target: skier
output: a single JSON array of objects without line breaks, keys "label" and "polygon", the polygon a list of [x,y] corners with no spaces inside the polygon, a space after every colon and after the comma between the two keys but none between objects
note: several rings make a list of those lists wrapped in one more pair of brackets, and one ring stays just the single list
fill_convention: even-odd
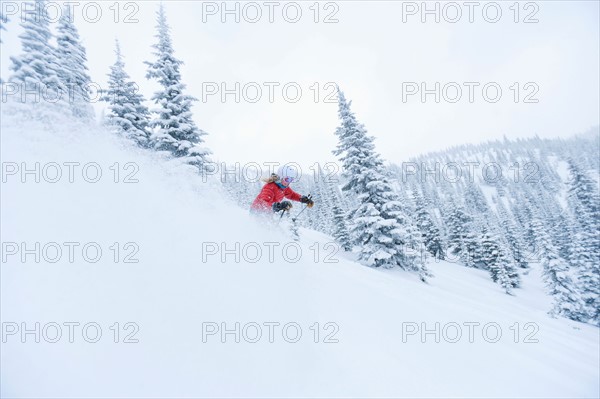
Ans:
[{"label": "skier", "polygon": [[267,214],[272,212],[289,211],[292,206],[291,202],[283,199],[286,198],[290,200],[297,201],[305,204],[310,208],[314,205],[314,201],[310,197],[301,195],[292,190],[288,185],[297,179],[297,171],[289,166],[281,166],[276,174],[272,174],[270,178],[263,180],[267,183],[263,187],[258,195],[253,202],[250,209],[251,213],[260,214]]}]

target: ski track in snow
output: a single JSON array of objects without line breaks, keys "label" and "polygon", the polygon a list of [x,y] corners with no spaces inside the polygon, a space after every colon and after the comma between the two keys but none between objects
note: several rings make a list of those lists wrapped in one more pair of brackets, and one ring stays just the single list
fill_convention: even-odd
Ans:
[{"label": "ski track in snow", "polygon": [[[203,182],[191,170],[142,151],[98,127],[93,128],[64,121],[53,128],[37,121],[26,121],[4,114],[2,120],[2,162],[32,163],[97,162],[105,175],[98,183],[87,183],[77,173],[73,184],[65,176],[57,183],[21,183],[17,177],[9,177],[2,190],[2,242],[98,242],[104,251],[100,262],[90,263],[77,256],[76,262],[38,263],[21,263],[17,255],[3,260],[1,275],[2,322],[32,323],[98,322],[104,335],[96,344],[85,342],[79,333],[71,344],[64,335],[58,343],[20,341],[19,335],[8,337],[1,350],[1,395],[11,397],[239,397],[361,397],[599,397],[599,328],[546,315],[552,301],[545,293],[539,270],[533,268],[510,297],[482,271],[446,262],[431,262],[429,266],[435,276],[425,285],[414,274],[397,270],[375,270],[355,263],[351,254],[335,254],[336,263],[324,263],[324,246],[331,237],[300,228],[302,255],[297,263],[286,262],[277,248],[274,262],[269,262],[264,242],[290,243],[283,232],[261,226],[245,210],[237,208],[220,194],[217,182]],[[227,323],[228,328],[253,322],[262,326],[262,337],[257,343],[235,342],[231,333],[223,344],[219,334],[202,339],[202,322]],[[256,263],[213,255],[203,262],[203,243],[226,243],[227,248],[254,242],[263,248],[263,256]],[[435,342],[434,334],[402,337],[403,323],[424,323],[432,330],[436,322],[462,325],[462,337],[457,343]],[[139,244],[138,263],[114,263],[109,247],[115,242]],[[135,321],[139,343],[114,343],[110,325]],[[110,165],[138,164],[137,184],[114,183]],[[299,323],[303,333],[297,344],[284,341],[280,327],[289,322]],[[503,334],[497,343],[486,342],[482,335],[483,324],[497,322]],[[324,343],[327,321],[337,324],[336,343]],[[534,323],[538,328],[533,337],[538,343],[525,343],[525,323]],[[278,322],[273,343],[268,342],[266,322]],[[478,322],[472,343],[468,341],[468,329],[463,322]],[[319,342],[315,344],[312,325],[320,322]],[[510,327],[517,321],[520,327],[518,344]],[[310,247],[317,243],[321,249],[318,263]]]}]

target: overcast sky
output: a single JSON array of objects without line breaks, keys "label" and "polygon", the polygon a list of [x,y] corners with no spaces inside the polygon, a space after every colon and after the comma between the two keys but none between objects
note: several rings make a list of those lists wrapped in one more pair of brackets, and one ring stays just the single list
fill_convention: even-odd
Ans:
[{"label": "overcast sky", "polygon": [[[434,14],[422,15],[421,2],[365,1],[309,2],[290,4],[275,2],[237,3],[241,21],[236,22],[234,14],[222,15],[222,2],[165,1],[176,56],[185,62],[181,72],[189,93],[201,100],[192,108],[198,126],[209,133],[205,141],[218,160],[246,162],[295,161],[304,165],[335,160],[331,152],[336,143],[337,104],[324,101],[334,91],[330,81],[339,85],[353,102],[354,113],[376,139],[377,150],[389,161],[400,162],[419,154],[456,145],[506,137],[567,137],[599,125],[599,2],[555,1],[522,2],[515,8],[513,2],[480,2],[472,9],[463,3],[437,3],[441,19],[436,23]],[[95,3],[84,10],[85,1],[75,8],[75,20],[88,54],[88,65],[92,79],[104,88],[109,67],[114,61],[114,38],[119,38],[128,71],[148,99],[157,86],[145,79],[145,61],[151,59],[157,2],[120,2],[117,8],[112,1]],[[9,56],[20,53],[18,15],[13,15],[2,35],[1,74],[5,81],[9,74]],[[221,99],[221,82],[234,93],[236,81],[240,83],[240,103],[232,93]],[[421,82],[432,91],[422,102]],[[435,103],[435,82],[439,82],[440,103]],[[303,91],[298,101],[292,103],[298,86]],[[2,1],[5,11],[9,2],[21,8],[21,2]],[[269,84],[273,89],[273,103],[269,98]],[[98,8],[103,14],[93,23]],[[294,24],[298,6],[302,14]],[[235,9],[236,2],[228,2],[228,8]],[[262,96],[254,102],[259,86]],[[428,8],[435,9],[436,3],[428,2]],[[137,22],[125,23],[126,16]],[[259,9],[262,15],[253,23]],[[219,90],[211,95],[206,89]],[[463,92],[459,100],[457,87]]]}]

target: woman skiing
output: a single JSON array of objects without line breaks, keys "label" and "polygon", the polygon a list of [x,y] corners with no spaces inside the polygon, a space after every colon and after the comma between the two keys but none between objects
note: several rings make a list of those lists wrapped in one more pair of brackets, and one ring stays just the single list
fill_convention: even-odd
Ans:
[{"label": "woman skiing", "polygon": [[285,198],[307,204],[308,207],[312,207],[315,203],[307,196],[302,196],[291,189],[288,185],[297,179],[297,171],[289,166],[283,166],[279,168],[277,175],[272,173],[271,177],[265,180],[266,183],[261,190],[261,191],[252,203],[250,211],[253,213],[265,214],[274,212],[287,211],[292,207],[291,201],[281,201]]}]

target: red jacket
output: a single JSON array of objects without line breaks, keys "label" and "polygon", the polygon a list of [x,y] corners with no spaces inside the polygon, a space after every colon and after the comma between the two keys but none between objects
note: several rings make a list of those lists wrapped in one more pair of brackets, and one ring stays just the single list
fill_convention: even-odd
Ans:
[{"label": "red jacket", "polygon": [[264,185],[261,191],[251,205],[251,210],[255,211],[264,212],[272,211],[272,204],[276,202],[281,202],[285,196],[285,198],[295,201],[300,201],[301,195],[292,190],[289,186],[283,189],[279,187],[276,183],[272,182]]}]

